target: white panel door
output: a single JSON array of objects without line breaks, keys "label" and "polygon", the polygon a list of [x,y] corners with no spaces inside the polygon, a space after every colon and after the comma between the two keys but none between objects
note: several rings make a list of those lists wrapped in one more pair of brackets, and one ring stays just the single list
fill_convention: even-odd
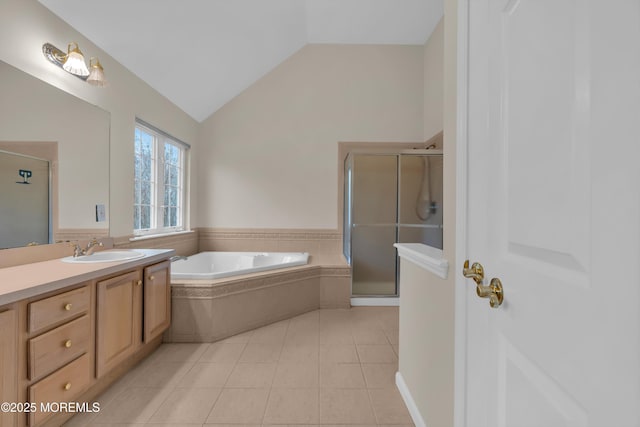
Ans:
[{"label": "white panel door", "polygon": [[497,276],[504,286],[504,303],[497,309],[489,307],[489,300],[477,297],[473,280],[460,280],[467,288],[466,426],[550,427],[561,426],[636,426],[640,424],[640,274],[640,29],[640,3],[636,0],[469,0],[468,5],[468,192],[467,254],[471,262],[481,262],[485,271],[484,285]]}]

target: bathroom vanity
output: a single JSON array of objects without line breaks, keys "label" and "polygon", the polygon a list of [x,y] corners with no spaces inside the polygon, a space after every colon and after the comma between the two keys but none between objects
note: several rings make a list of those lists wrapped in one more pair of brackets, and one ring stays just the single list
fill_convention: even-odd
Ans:
[{"label": "bathroom vanity", "polygon": [[[174,254],[174,250],[139,250],[145,256],[131,260],[94,263],[66,263],[59,259],[0,269],[0,402],[7,402],[0,413],[0,427],[45,426],[59,426],[77,411],[93,410],[92,399],[159,345],[162,340],[162,333],[169,327],[171,314],[170,266],[169,257]],[[71,412],[63,412],[59,402],[75,404]]]}]

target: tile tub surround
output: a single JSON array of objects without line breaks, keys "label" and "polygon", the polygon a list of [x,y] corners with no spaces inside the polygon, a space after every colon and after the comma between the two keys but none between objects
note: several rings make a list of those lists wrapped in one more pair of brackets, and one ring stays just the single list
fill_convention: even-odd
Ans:
[{"label": "tile tub surround", "polygon": [[97,398],[101,408],[99,413],[78,414],[67,423],[66,427],[112,425],[157,425],[161,423],[174,426],[255,425],[379,425],[412,426],[412,420],[395,386],[394,377],[397,367],[398,307],[356,307],[351,309],[337,309],[317,310],[211,344],[165,344]]},{"label": "tile tub surround", "polygon": [[350,308],[350,267],[346,265],[323,266],[317,265],[302,266],[207,281],[201,280],[184,280],[172,282],[172,323],[164,338],[165,342],[214,342],[233,335],[320,308]]},{"label": "tile tub surround", "polygon": [[308,252],[311,256],[310,264],[329,265],[341,264],[345,262],[342,256],[342,235],[338,230],[315,229],[237,229],[215,228],[200,228],[198,233],[199,239],[199,251],[221,251],[236,252],[240,251],[253,252]]},{"label": "tile tub surround", "polygon": [[121,249],[152,248],[170,248],[174,249],[177,255],[184,256],[189,256],[198,252],[198,229],[172,234],[155,236],[141,239],[131,240],[134,236],[125,236],[114,238],[114,247]]}]

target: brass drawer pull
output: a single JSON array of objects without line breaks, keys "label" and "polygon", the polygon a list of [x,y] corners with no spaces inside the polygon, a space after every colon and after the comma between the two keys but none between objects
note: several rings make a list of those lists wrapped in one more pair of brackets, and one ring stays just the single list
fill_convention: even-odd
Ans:
[{"label": "brass drawer pull", "polygon": [[71,340],[67,340],[64,344],[64,347],[69,348],[72,346],[72,342]]},{"label": "brass drawer pull", "polygon": [[152,275],[148,277],[150,281],[152,281],[156,278]]},{"label": "brass drawer pull", "polygon": [[66,392],[67,391],[71,389],[71,383],[69,382],[65,384],[63,388]]},{"label": "brass drawer pull", "polygon": [[64,305],[64,310],[66,311],[70,311],[72,308],[72,304],[70,303],[68,303]]}]

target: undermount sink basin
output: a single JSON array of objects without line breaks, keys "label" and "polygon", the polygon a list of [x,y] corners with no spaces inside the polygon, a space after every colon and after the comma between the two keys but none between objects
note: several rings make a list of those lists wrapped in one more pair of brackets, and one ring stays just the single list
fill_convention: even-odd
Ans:
[{"label": "undermount sink basin", "polygon": [[107,251],[96,252],[90,255],[87,255],[76,257],[71,256],[62,258],[62,262],[75,263],[89,263],[112,262],[130,260],[140,258],[146,255],[142,252],[131,250],[105,250]]}]

